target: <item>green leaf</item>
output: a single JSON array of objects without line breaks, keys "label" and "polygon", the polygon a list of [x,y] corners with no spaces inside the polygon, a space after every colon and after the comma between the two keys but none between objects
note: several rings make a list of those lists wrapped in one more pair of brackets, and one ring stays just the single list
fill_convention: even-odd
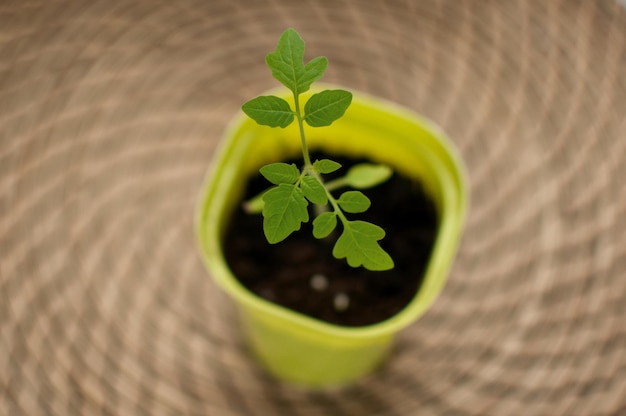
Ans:
[{"label": "green leaf", "polygon": [[328,62],[325,57],[317,57],[305,65],[303,61],[304,57],[304,49],[305,43],[294,29],[287,29],[282,33],[275,51],[266,55],[266,64],[272,71],[272,75],[279,81],[297,95],[308,90],[311,84],[322,76],[326,69]]},{"label": "green leaf", "polygon": [[314,169],[321,174],[326,174],[331,173],[341,168],[341,164],[338,163],[329,159],[323,159],[321,160],[316,160],[313,164]]},{"label": "green leaf", "polygon": [[352,99],[352,94],[344,90],[325,90],[311,96],[305,105],[305,120],[311,127],[317,127],[328,126],[343,115],[351,103]]},{"label": "green leaf", "polygon": [[319,239],[327,237],[336,227],[337,223],[337,217],[335,212],[324,212],[316,217],[313,223],[313,236]]},{"label": "green leaf", "polygon": [[394,267],[393,261],[387,252],[385,252],[377,242],[386,236],[384,230],[378,226],[364,221],[345,221],[343,231],[336,243],[333,249],[333,254],[337,259],[345,258],[351,267],[358,267],[362,265],[367,269],[375,271],[389,270]]},{"label": "green leaf", "polygon": [[272,244],[277,243],[283,240],[293,232],[299,230],[302,222],[307,222],[309,217],[307,208],[308,204],[301,189],[294,185],[282,183],[266,192],[263,198],[264,203],[263,212],[264,219],[263,224],[264,232],[268,242]]},{"label": "green leaf", "polygon": [[297,83],[298,87],[298,92],[303,92],[308,91],[312,83],[316,81],[322,77],[328,65],[328,59],[323,56],[313,58],[313,59],[307,63],[304,67],[304,74],[300,78]]},{"label": "green leaf", "polygon": [[305,176],[302,180],[300,187],[304,193],[305,197],[310,201],[316,204],[323,205],[327,204],[328,200],[325,188],[319,181],[318,179],[312,176]]},{"label": "green leaf", "polygon": [[300,172],[295,164],[279,163],[274,163],[263,166],[259,171],[267,180],[276,185],[283,183],[292,184],[296,183],[296,182],[300,176]]},{"label": "green leaf", "polygon": [[274,127],[278,127],[285,128],[294,121],[294,115],[287,101],[281,98],[274,96],[259,96],[247,102],[242,106],[242,110],[251,118],[259,124]]},{"label": "green leaf", "polygon": [[345,178],[347,185],[357,189],[363,189],[375,186],[386,181],[392,174],[392,169],[385,165],[363,163],[353,166],[348,172]]},{"label": "green leaf", "polygon": [[350,213],[359,213],[364,212],[370,207],[371,203],[368,197],[359,191],[347,191],[342,194],[337,202],[343,211]]}]

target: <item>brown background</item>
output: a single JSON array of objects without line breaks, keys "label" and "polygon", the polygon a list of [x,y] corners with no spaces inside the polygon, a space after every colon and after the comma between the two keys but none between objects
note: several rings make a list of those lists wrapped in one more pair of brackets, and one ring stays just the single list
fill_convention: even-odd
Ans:
[{"label": "brown background", "polygon": [[[0,414],[7,415],[459,415],[601,415],[626,413],[626,10],[615,1],[270,1],[5,1],[0,2]],[[192,221],[197,194],[223,129],[244,101],[275,85],[263,61],[283,29],[293,25],[307,41],[307,57],[326,54],[331,64],[324,80],[393,100],[435,120],[450,134],[467,163],[473,201],[462,245],[445,291],[429,313],[401,334],[393,359],[380,372],[343,391],[309,393],[274,383],[248,357],[236,327],[232,305],[212,282],[199,261]]]}]

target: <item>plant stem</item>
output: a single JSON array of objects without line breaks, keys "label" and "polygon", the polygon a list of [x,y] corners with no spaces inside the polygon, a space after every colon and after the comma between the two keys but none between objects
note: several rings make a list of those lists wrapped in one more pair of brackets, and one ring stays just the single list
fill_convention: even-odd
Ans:
[{"label": "plant stem", "polygon": [[348,186],[348,182],[345,177],[343,177],[330,181],[324,184],[327,190],[331,192],[335,190],[343,187]]},{"label": "plant stem", "polygon": [[[317,178],[324,187],[329,201],[332,206],[334,211],[340,219],[344,226],[348,220],[339,206],[336,199],[335,199],[319,174],[313,168],[310,157],[304,131],[304,122],[300,111],[299,98],[299,94],[294,93],[294,99],[296,118],[297,118],[300,132],[303,157],[305,165],[303,170],[303,174],[311,174]],[[340,180],[336,180],[333,187],[340,187],[344,185]]]},{"label": "plant stem", "polygon": [[299,98],[299,94],[294,92],[294,99],[296,114],[296,119],[297,117],[300,133],[301,141],[303,157],[305,164],[305,170],[309,170],[312,165],[305,136],[304,129],[304,124],[302,116],[300,111]]},{"label": "plant stem", "polygon": [[348,220],[347,218],[339,206],[336,199],[333,196],[329,190],[326,186],[324,186],[329,201],[334,211],[344,226]]}]

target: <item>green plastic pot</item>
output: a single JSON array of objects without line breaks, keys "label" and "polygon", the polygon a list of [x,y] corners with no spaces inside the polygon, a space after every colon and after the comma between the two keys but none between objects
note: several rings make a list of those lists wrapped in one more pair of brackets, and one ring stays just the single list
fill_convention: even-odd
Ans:
[{"label": "green plastic pot", "polygon": [[[240,284],[227,265],[222,249],[222,242],[231,213],[241,201],[248,178],[257,173],[261,166],[301,154],[299,135],[295,122],[285,130],[260,126],[241,113],[230,125],[215,159],[207,175],[197,209],[196,226],[203,259],[208,270],[219,286],[234,299],[240,313],[243,331],[253,353],[269,372],[283,381],[310,387],[340,386],[350,383],[377,368],[388,354],[395,334],[425,313],[442,289],[457,248],[468,203],[465,172],[459,156],[442,131],[424,118],[388,102],[354,92],[353,102],[343,117],[328,127],[306,129],[310,150],[323,150],[331,154],[369,158],[374,161],[387,164],[400,173],[420,180],[435,202],[439,218],[438,233],[420,290],[404,309],[388,320],[366,327],[343,327],[323,322],[279,306],[255,295]],[[289,100],[289,94],[279,92],[283,97]]]}]

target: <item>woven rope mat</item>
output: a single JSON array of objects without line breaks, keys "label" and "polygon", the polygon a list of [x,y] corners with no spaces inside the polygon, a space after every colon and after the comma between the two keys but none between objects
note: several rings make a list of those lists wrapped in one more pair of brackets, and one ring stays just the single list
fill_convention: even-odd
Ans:
[{"label": "woven rope mat", "polygon": [[[327,1],[55,1],[3,1],[0,5],[0,414],[5,415],[530,415],[626,415],[626,11],[617,1]],[[439,123],[452,137],[467,163],[473,201],[460,251],[443,294],[426,316],[400,334],[393,358],[379,372],[342,391],[308,392],[275,383],[249,358],[237,328],[233,306],[213,283],[199,261],[192,220],[197,195],[222,131],[244,101],[275,85],[262,59],[288,25],[297,28],[307,42],[307,56],[328,55],[331,64],[324,80],[387,98],[422,113]]]}]

